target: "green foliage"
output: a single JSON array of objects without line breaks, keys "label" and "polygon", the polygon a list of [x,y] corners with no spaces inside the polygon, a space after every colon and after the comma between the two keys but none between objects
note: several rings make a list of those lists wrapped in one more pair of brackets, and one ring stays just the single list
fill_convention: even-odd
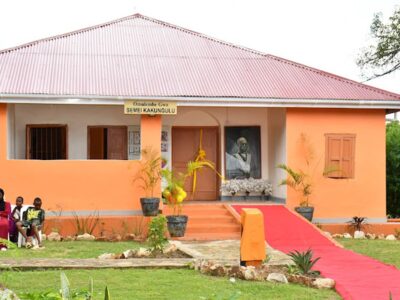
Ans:
[{"label": "green foliage", "polygon": [[306,250],[308,251],[300,252],[296,250],[292,252],[287,253],[292,259],[297,269],[300,274],[311,275],[319,275],[319,271],[312,271],[311,269],[320,258],[312,259],[313,254],[311,249]]},{"label": "green foliage", "polygon": [[140,186],[145,192],[147,197],[148,196],[154,197],[154,190],[158,183],[161,179],[161,166],[162,158],[157,152],[150,148],[142,150],[142,158],[141,163],[140,161],[141,166],[137,174],[134,179],[134,182],[138,181],[140,182]]},{"label": "green foliage", "polygon": [[393,122],[386,125],[386,189],[387,209],[387,213],[392,217],[400,217],[400,151],[400,126],[399,122]]},{"label": "green foliage", "polygon": [[105,290],[105,295],[104,300],[111,300],[111,298],[108,287],[106,285]]},{"label": "green foliage", "polygon": [[161,215],[158,216],[153,218],[152,219],[149,225],[148,234],[148,239],[149,245],[152,251],[162,251],[167,243],[167,239],[165,238],[166,232],[166,228],[167,220],[165,216]]},{"label": "green foliage", "polygon": [[92,234],[96,228],[99,224],[100,220],[99,213],[98,211],[95,211],[87,216],[78,216],[75,211],[73,214],[75,227],[76,231],[76,235],[81,235],[85,233],[87,233]]},{"label": "green foliage", "polygon": [[[381,13],[375,14],[370,28],[370,32],[374,42],[362,50],[357,62],[358,66],[362,69],[364,76],[368,78],[368,80],[386,75],[400,68],[400,8],[397,8],[389,19],[387,24],[384,23]],[[378,72],[373,71],[378,69]]]},{"label": "green foliage", "polygon": [[367,225],[365,216],[363,217],[353,216],[351,221],[348,222],[350,226],[354,228],[354,230],[359,231],[361,231],[363,226]]},{"label": "green foliage", "polygon": [[312,185],[311,181],[310,176],[305,173],[301,170],[296,171],[290,167],[285,164],[279,164],[277,167],[285,171],[289,177],[281,181],[278,185],[287,185],[302,195],[302,199],[299,206],[309,206],[309,199],[312,192]]},{"label": "green foliage", "polygon": [[10,250],[18,249],[17,248],[17,246],[13,243],[6,239],[0,238],[0,244],[4,245]]},{"label": "green foliage", "polygon": [[[93,279],[91,278],[89,282],[89,291],[75,291],[70,289],[70,284],[68,279],[64,272],[60,273],[61,283],[61,288],[59,292],[48,291],[44,292],[22,293],[19,296],[21,300],[93,300]],[[104,300],[111,300],[110,294],[107,285],[105,291],[105,296]]]}]

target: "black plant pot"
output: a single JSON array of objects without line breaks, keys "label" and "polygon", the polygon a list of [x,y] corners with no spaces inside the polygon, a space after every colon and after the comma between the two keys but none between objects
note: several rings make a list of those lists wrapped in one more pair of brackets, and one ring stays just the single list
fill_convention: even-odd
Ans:
[{"label": "black plant pot", "polygon": [[184,215],[168,215],[170,216],[166,216],[167,220],[167,226],[171,237],[182,237],[185,235],[186,227],[188,220],[188,216]]},{"label": "black plant pot", "polygon": [[160,199],[158,198],[150,198],[144,197],[146,198],[140,198],[141,205],[143,214],[145,216],[157,216],[159,211],[159,207]]},{"label": "black plant pot", "polygon": [[312,222],[314,210],[314,207],[295,207],[295,211],[299,214],[305,218],[309,221]]}]

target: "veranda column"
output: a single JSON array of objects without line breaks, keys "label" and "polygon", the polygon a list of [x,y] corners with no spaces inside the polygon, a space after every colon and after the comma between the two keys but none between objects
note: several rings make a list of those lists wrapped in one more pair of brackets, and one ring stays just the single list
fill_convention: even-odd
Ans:
[{"label": "veranda column", "polygon": [[[150,116],[148,115],[141,115],[141,145],[142,149],[151,149],[157,152],[161,157],[161,142],[162,120],[161,115]],[[158,186],[155,190],[155,197],[161,197],[161,183],[159,181]]]}]

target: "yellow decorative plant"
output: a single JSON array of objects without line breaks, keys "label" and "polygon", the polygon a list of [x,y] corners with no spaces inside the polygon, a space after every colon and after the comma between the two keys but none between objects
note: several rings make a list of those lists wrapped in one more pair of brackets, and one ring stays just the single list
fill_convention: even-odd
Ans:
[{"label": "yellow decorative plant", "polygon": [[[202,167],[207,167],[215,170],[214,166],[208,161],[189,161],[186,166],[186,171],[177,173],[169,169],[163,169],[161,172],[163,177],[167,184],[162,193],[163,197],[166,201],[169,206],[173,209],[173,215],[180,215],[182,210],[182,206],[184,201],[187,197],[187,193],[184,189],[184,186],[187,179],[195,175],[198,170],[204,168]],[[197,182],[193,181],[193,194],[195,193],[196,183]]]}]

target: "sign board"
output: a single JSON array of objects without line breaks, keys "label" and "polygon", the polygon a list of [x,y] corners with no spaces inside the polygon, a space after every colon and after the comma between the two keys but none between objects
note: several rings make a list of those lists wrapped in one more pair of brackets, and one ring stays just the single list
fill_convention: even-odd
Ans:
[{"label": "sign board", "polygon": [[173,115],[177,114],[177,107],[176,102],[153,101],[133,100],[129,100],[124,102],[124,114],[138,114],[161,115]]}]

